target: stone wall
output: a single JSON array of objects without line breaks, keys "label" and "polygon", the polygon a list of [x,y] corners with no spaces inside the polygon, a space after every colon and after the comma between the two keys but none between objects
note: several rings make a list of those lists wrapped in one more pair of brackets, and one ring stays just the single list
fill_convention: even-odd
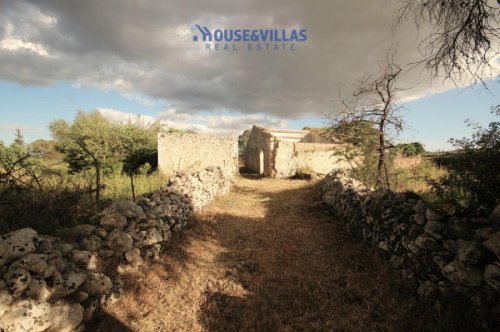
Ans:
[{"label": "stone wall", "polygon": [[202,170],[207,167],[220,167],[225,174],[232,175],[238,172],[238,143],[236,137],[228,136],[224,137],[194,134],[174,134],[158,133],[158,165],[160,173],[169,177],[179,171],[192,172]]},{"label": "stone wall", "polygon": [[394,159],[393,163],[395,167],[401,169],[414,168],[418,166],[419,166],[422,161],[422,157],[423,156],[419,155],[408,157],[406,157],[400,154],[397,154],[394,158]]},{"label": "stone wall", "polygon": [[340,170],[327,175],[322,184],[322,198],[332,209],[337,217],[343,220],[354,235],[367,241],[386,253],[392,265],[397,268],[422,300],[433,302],[441,307],[454,299],[465,302],[473,311],[473,319],[480,329],[491,330],[500,325],[500,205],[489,218],[474,218],[443,215],[425,204],[416,194],[401,194],[384,191],[375,191],[348,177]]},{"label": "stone wall", "polygon": [[343,161],[341,157],[334,154],[335,150],[340,146],[337,144],[324,144],[296,142],[279,141],[275,144],[274,159],[274,173],[276,177],[285,178],[295,176],[299,171],[308,170],[320,174],[327,174],[333,169],[346,169],[351,167],[347,162]]},{"label": "stone wall", "polygon": [[37,234],[33,229],[25,228],[0,236],[0,331],[6,332],[29,331],[81,331],[98,306],[105,301],[113,301],[120,292],[121,286],[119,275],[134,271],[148,259],[156,259],[164,243],[169,240],[172,232],[179,231],[191,218],[194,211],[210,203],[216,195],[228,192],[232,182],[220,168],[208,168],[192,174],[176,174],[163,190],[138,197],[136,202],[125,200],[115,202],[87,223],[59,230],[56,237]]}]

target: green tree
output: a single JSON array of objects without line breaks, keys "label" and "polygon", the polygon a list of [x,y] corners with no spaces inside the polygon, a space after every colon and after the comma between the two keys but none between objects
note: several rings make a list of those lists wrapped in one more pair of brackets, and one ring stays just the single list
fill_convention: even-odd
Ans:
[{"label": "green tree", "polygon": [[425,153],[425,149],[424,147],[421,143],[417,142],[412,142],[414,143],[409,143],[399,144],[395,146],[394,151],[406,157],[410,157]]},{"label": "green tree", "polygon": [[21,130],[18,127],[16,130],[15,138],[13,144],[15,144],[21,146],[25,146],[25,142],[24,137],[22,134]]},{"label": "green tree", "polygon": [[[488,215],[500,201],[500,121],[492,121],[486,129],[474,123],[468,123],[475,128],[472,136],[459,139],[451,139],[450,141],[458,150],[454,156],[443,161],[442,165],[447,169],[447,173],[436,181],[431,181],[432,189],[432,198],[436,199],[441,208],[452,213],[471,213],[479,215]],[[500,115],[500,106],[495,106],[492,111]]]},{"label": "green tree", "polygon": [[157,168],[158,153],[157,146],[157,136],[160,129],[160,124],[156,122],[149,125],[144,125],[129,123],[120,127],[120,139],[123,149],[124,154],[123,163],[123,170],[130,177],[131,185],[132,197],[135,202],[135,197],[134,176],[149,164],[153,170]]},{"label": "green tree", "polygon": [[53,137],[57,142],[57,148],[65,154],[65,160],[75,167],[86,167],[90,165],[94,168],[96,179],[96,202],[98,206],[100,205],[101,175],[102,166],[120,158],[123,153],[119,135],[117,125],[107,120],[97,111],[87,113],[80,110],[71,124],[64,120],[57,120],[50,123],[49,127]]},{"label": "green tree", "polygon": [[5,190],[16,190],[30,188],[30,189],[35,188],[41,190],[41,175],[42,171],[41,166],[37,159],[33,157],[29,151],[24,146],[14,143],[7,147],[1,140],[0,142],[0,186]]}]

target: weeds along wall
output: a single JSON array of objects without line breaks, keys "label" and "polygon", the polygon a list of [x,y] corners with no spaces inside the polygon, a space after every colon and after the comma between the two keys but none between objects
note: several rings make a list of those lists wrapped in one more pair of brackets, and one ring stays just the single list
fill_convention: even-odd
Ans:
[{"label": "weeds along wall", "polygon": [[392,265],[400,271],[401,275],[413,288],[421,299],[440,308],[460,302],[469,306],[472,321],[482,330],[493,330],[500,325],[500,204],[489,218],[446,216],[426,205],[416,194],[410,193],[403,194],[384,191],[375,191],[364,186],[358,181],[348,177],[341,171],[334,171],[324,178],[322,185],[322,198],[332,209],[336,217],[345,222],[349,230],[357,237],[374,245],[387,255]]},{"label": "weeds along wall", "polygon": [[29,331],[59,332],[64,331],[81,331],[99,306],[106,301],[113,301],[121,291],[120,275],[134,271],[148,259],[157,259],[163,244],[170,239],[171,233],[181,230],[192,217],[193,212],[210,203],[217,195],[227,193],[232,183],[230,177],[220,168],[207,168],[191,174],[180,173],[171,178],[164,189],[138,197],[136,202],[125,200],[115,202],[101,213],[92,218],[89,223],[59,230],[56,237],[42,235],[30,228],[25,228],[0,236],[0,331],[6,332]]},{"label": "weeds along wall", "polygon": [[158,165],[160,173],[164,175],[169,176],[178,171],[192,172],[204,169],[206,167],[219,167],[225,174],[232,175],[238,172],[238,146],[237,137],[229,136],[224,137],[194,134],[174,134],[158,133]]}]

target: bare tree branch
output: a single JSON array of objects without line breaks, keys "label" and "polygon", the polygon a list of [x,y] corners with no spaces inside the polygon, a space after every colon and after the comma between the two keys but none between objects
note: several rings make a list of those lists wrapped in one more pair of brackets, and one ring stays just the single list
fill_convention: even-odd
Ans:
[{"label": "bare tree branch", "polygon": [[431,29],[428,35],[422,42],[419,47],[424,59],[416,63],[431,71],[434,77],[438,77],[440,73],[444,73],[445,79],[460,80],[464,78],[464,73],[472,77],[472,83],[481,82],[492,69],[490,61],[499,54],[500,40],[500,2],[493,0],[404,0],[398,14],[396,26],[400,24],[403,19],[412,18],[420,31],[429,24]]}]

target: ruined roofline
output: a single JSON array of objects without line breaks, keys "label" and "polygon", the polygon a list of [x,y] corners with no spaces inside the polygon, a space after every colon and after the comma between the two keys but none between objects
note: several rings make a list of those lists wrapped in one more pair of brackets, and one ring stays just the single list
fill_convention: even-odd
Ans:
[{"label": "ruined roofline", "polygon": [[229,138],[234,138],[238,136],[236,135],[231,133],[217,134],[201,133],[193,132],[175,132],[175,133],[163,131],[159,131],[157,135],[167,135],[188,136],[193,136],[208,137]]},{"label": "ruined roofline", "polygon": [[256,125],[253,125],[255,128],[266,131],[270,133],[287,133],[300,134],[304,134],[304,135],[310,132],[309,130],[294,130],[282,129],[278,129],[268,128]]}]

